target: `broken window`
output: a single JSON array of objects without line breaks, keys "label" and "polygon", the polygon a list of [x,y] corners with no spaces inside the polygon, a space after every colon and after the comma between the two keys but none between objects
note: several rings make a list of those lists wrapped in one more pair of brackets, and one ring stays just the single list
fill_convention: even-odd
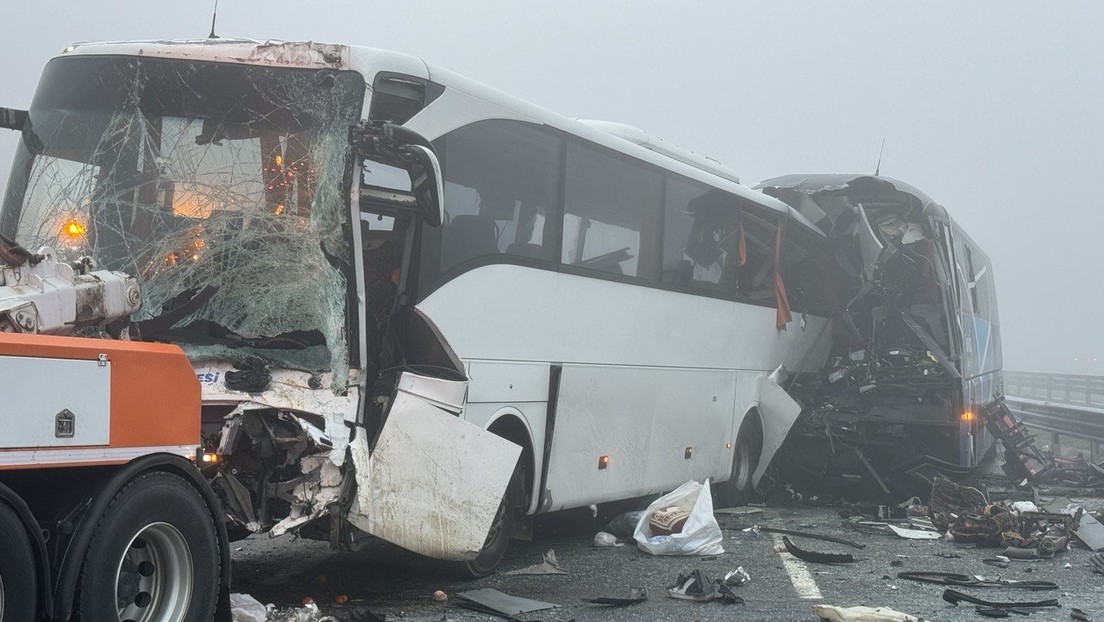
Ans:
[{"label": "broken window", "polygon": [[127,57],[70,57],[53,60],[46,68],[30,111],[30,126],[19,149],[0,220],[0,230],[28,246],[51,245],[68,261],[89,254],[101,268],[126,271],[141,278],[143,300],[141,317],[158,316],[206,286],[217,288],[213,298],[158,339],[177,342],[194,358],[226,359],[243,364],[254,361],[309,371],[333,370],[335,391],[343,387],[348,368],[345,307],[349,259],[345,179],[349,125],[357,120],[365,86],[356,72],[252,66]]},{"label": "broken window", "polygon": [[739,213],[734,196],[703,184],[671,175],[668,179],[665,211],[662,282],[730,293],[735,290],[735,279],[739,266]]}]

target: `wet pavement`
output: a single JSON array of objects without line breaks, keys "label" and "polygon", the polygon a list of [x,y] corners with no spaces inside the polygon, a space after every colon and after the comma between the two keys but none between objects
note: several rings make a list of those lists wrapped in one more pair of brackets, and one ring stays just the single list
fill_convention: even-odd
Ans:
[{"label": "wet pavement", "polygon": [[[1057,598],[1062,608],[1035,610],[1026,620],[1069,620],[1072,607],[1084,610],[1092,619],[1104,620],[1104,576],[1092,574],[1088,551],[1074,546],[1050,560],[1013,561],[1008,568],[995,568],[981,562],[1000,551],[943,541],[915,541],[878,533],[860,533],[844,526],[836,508],[768,507],[754,519],[723,518],[725,554],[714,557],[653,557],[630,544],[617,548],[596,548],[591,539],[605,524],[584,510],[541,517],[532,542],[514,541],[500,569],[504,572],[540,563],[546,550],[553,549],[566,575],[512,576],[500,573],[477,581],[457,581],[444,566],[385,545],[356,553],[330,551],[327,544],[285,537],[273,539],[254,537],[234,544],[234,591],[251,594],[262,602],[290,607],[310,596],[326,613],[346,622],[363,619],[366,611],[386,616],[388,620],[433,621],[475,621],[500,619],[432,599],[435,589],[450,593],[492,587],[508,594],[555,603],[560,608],[519,616],[524,620],[564,621],[677,620],[815,620],[813,604],[883,606],[930,620],[985,620],[971,605],[954,606],[942,601],[944,587],[895,578],[900,571],[937,571],[1058,583],[1059,590],[1037,591],[1003,588],[960,588],[962,592],[988,600],[1030,601]],[[741,565],[751,574],[751,583],[734,589],[746,604],[698,603],[668,598],[665,588],[683,571],[699,568],[711,578],[718,578]],[[752,522],[775,527],[825,534],[867,544],[865,550],[803,538],[791,538],[803,549],[854,554],[855,563],[836,565],[807,564],[775,550],[782,538],[769,533],[751,534],[731,527]],[[583,603],[580,598],[626,595],[631,587],[647,587],[648,601],[624,608],[606,609]]]}]

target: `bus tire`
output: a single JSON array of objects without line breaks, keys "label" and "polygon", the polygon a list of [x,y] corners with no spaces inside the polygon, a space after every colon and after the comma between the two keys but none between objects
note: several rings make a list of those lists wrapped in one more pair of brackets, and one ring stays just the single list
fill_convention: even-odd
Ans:
[{"label": "bus tire", "polygon": [[77,594],[77,610],[81,621],[112,620],[162,620],[166,622],[206,622],[213,618],[220,585],[221,567],[217,531],[208,508],[199,492],[183,478],[169,472],[154,471],[139,475],[119,491],[98,521],[82,565]]},{"label": "bus tire", "polygon": [[522,478],[523,469],[519,466],[515,470],[493,521],[486,540],[478,556],[473,560],[454,563],[454,573],[461,579],[479,579],[493,574],[504,556],[514,532],[520,510],[515,502],[523,485]]},{"label": "bus tire", "polygon": [[753,496],[752,476],[757,467],[762,449],[762,433],[757,414],[753,411],[746,416],[738,434],[735,445],[732,472],[728,480],[715,486],[716,503],[721,507],[733,507],[745,505]]},{"label": "bus tire", "polygon": [[16,512],[6,504],[0,502],[0,622],[30,622],[35,620],[37,599],[36,582],[37,574],[32,546],[24,526]]}]

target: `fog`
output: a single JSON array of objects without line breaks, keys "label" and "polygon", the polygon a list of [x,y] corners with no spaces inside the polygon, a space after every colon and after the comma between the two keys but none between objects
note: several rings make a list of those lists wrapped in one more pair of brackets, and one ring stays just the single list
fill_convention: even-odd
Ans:
[{"label": "fog", "polygon": [[[996,276],[1006,369],[1104,374],[1104,329],[1098,317],[1104,298],[1097,272],[1102,264],[1104,144],[1104,4],[1094,2],[846,3],[580,1],[533,3],[499,0],[456,2],[310,2],[222,0],[217,23],[218,35],[357,44],[387,48],[419,56],[568,116],[626,122],[731,165],[748,185],[785,173],[874,172],[882,139],[886,143],[880,171],[916,186],[944,205],[991,257]],[[3,0],[0,27],[0,106],[26,108],[43,64],[72,41],[204,37],[210,29],[210,2],[119,1],[108,3]],[[0,171],[8,172],[16,136],[0,133]]]}]

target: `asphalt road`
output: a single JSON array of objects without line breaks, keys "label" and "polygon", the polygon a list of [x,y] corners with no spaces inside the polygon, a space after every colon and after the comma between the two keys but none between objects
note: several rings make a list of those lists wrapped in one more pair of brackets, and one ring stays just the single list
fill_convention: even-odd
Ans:
[{"label": "asphalt road", "polygon": [[[944,587],[896,579],[897,572],[908,570],[943,571],[1010,579],[1053,581],[1061,587],[1056,591],[1041,592],[1001,588],[965,588],[960,591],[989,600],[1037,600],[1057,597],[1062,608],[1038,610],[1025,620],[1070,620],[1070,607],[1080,608],[1097,620],[1104,620],[1104,576],[1092,574],[1087,550],[1072,548],[1049,560],[1015,561],[1005,570],[982,564],[981,560],[1000,552],[942,541],[911,541],[888,535],[859,533],[843,527],[836,509],[801,507],[769,507],[754,521],[764,525],[822,533],[866,543],[863,550],[795,537],[794,542],[806,549],[852,553],[858,561],[844,565],[807,564],[776,550],[776,536],[764,533],[757,537],[736,529],[724,530],[725,554],[711,560],[695,557],[653,557],[630,544],[619,548],[595,548],[591,539],[603,526],[586,512],[570,512],[541,518],[532,542],[514,541],[500,569],[506,571],[540,563],[544,552],[552,548],[567,576],[511,576],[500,573],[474,582],[457,581],[441,566],[390,547],[355,553],[330,551],[327,544],[283,537],[271,539],[255,537],[234,544],[233,591],[251,594],[262,602],[285,606],[298,605],[304,597],[312,597],[325,613],[345,622],[356,622],[367,610],[394,619],[429,622],[493,620],[497,618],[433,600],[433,591],[457,592],[488,587],[510,594],[557,604],[561,607],[520,617],[526,620],[562,621],[681,620],[815,620],[813,604],[883,606],[934,621],[986,620],[970,606],[953,606],[941,600]],[[699,568],[711,577],[719,577],[741,565],[751,574],[751,583],[734,589],[746,604],[699,603],[670,599],[664,589],[683,571]],[[603,609],[580,602],[583,597],[622,596],[633,586],[646,587],[650,598],[646,602],[621,609]],[[336,604],[340,595],[347,597],[346,604]]]}]

